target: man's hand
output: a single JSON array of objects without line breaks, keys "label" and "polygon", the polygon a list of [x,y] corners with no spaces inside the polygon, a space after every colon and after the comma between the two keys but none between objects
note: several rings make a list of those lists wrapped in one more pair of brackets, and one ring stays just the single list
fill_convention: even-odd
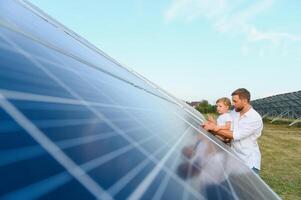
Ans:
[{"label": "man's hand", "polygon": [[214,131],[215,128],[216,130],[216,125],[213,123],[209,122],[205,122],[203,126],[204,129],[208,131]]},{"label": "man's hand", "polygon": [[215,124],[208,121],[206,122],[201,126],[205,129],[205,130],[213,134],[214,135],[219,135],[225,138],[227,138],[231,140],[232,138],[233,140],[233,132],[230,130],[225,130],[221,129]]},{"label": "man's hand", "polygon": [[208,121],[214,123],[215,123],[215,120],[212,115],[208,115]]}]

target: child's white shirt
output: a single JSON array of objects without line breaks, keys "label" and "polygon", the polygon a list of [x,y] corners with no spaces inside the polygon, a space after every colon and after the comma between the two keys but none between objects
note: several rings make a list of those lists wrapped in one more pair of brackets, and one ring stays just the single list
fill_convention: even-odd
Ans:
[{"label": "child's white shirt", "polygon": [[227,112],[227,113],[222,114],[218,116],[217,121],[217,125],[220,126],[225,126],[226,124],[226,122],[231,122],[231,126],[232,126],[232,122],[233,120],[230,114],[230,113]]}]

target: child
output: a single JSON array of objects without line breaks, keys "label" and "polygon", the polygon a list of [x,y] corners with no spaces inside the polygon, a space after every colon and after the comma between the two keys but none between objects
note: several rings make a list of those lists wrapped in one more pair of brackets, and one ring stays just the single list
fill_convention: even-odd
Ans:
[{"label": "child", "polygon": [[[212,116],[209,116],[208,118],[208,122],[216,124],[218,128],[218,130],[231,130],[232,118],[229,112],[229,111],[231,104],[231,100],[225,97],[224,97],[219,99],[216,102],[216,109],[219,115],[216,121],[214,120]],[[230,141],[225,138],[221,138],[220,136],[217,136],[225,142],[229,142]]]}]

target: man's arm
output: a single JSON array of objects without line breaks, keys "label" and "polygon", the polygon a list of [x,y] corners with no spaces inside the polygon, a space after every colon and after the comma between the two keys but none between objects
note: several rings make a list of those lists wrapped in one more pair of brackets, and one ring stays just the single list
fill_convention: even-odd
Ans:
[{"label": "man's arm", "polygon": [[208,131],[211,131],[214,135],[218,135],[224,137],[228,139],[233,139],[233,132],[230,130],[220,129],[217,125],[210,123],[211,124],[207,123],[209,124],[205,124],[204,129]]},{"label": "man's arm", "polygon": [[228,139],[233,139],[233,132],[231,130],[221,129],[216,131],[212,130],[213,131],[213,135],[214,134],[224,137]]},{"label": "man's arm", "polygon": [[262,121],[260,120],[255,120],[257,121],[253,121],[249,122],[248,126],[241,127],[239,130],[234,130],[234,132],[230,130],[219,130],[218,126],[217,126],[213,124],[209,124],[204,127],[207,131],[212,131],[213,133],[214,134],[222,136],[227,138],[236,140],[240,140],[249,136],[252,134],[257,133],[260,135],[262,128]]},{"label": "man's arm", "polygon": [[231,128],[231,122],[225,122],[227,123],[223,126],[218,126],[218,124],[215,132],[219,131],[220,130],[230,130]]}]

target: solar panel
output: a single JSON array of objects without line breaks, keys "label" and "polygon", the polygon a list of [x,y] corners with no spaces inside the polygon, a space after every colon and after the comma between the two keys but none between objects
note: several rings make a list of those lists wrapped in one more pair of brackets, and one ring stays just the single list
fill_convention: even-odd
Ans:
[{"label": "solar panel", "polygon": [[253,106],[262,116],[279,117],[284,117],[292,119],[296,119],[301,118],[301,91],[295,91],[297,92],[293,92],[276,95],[260,99],[257,99],[251,102]]},{"label": "solar panel", "polygon": [[234,155],[230,148],[220,142],[199,127],[203,116],[139,75],[125,68],[77,35],[54,20],[26,1],[0,1],[0,183],[0,199],[34,199],[38,198],[53,199],[224,199],[278,199],[277,195],[256,175]]}]

